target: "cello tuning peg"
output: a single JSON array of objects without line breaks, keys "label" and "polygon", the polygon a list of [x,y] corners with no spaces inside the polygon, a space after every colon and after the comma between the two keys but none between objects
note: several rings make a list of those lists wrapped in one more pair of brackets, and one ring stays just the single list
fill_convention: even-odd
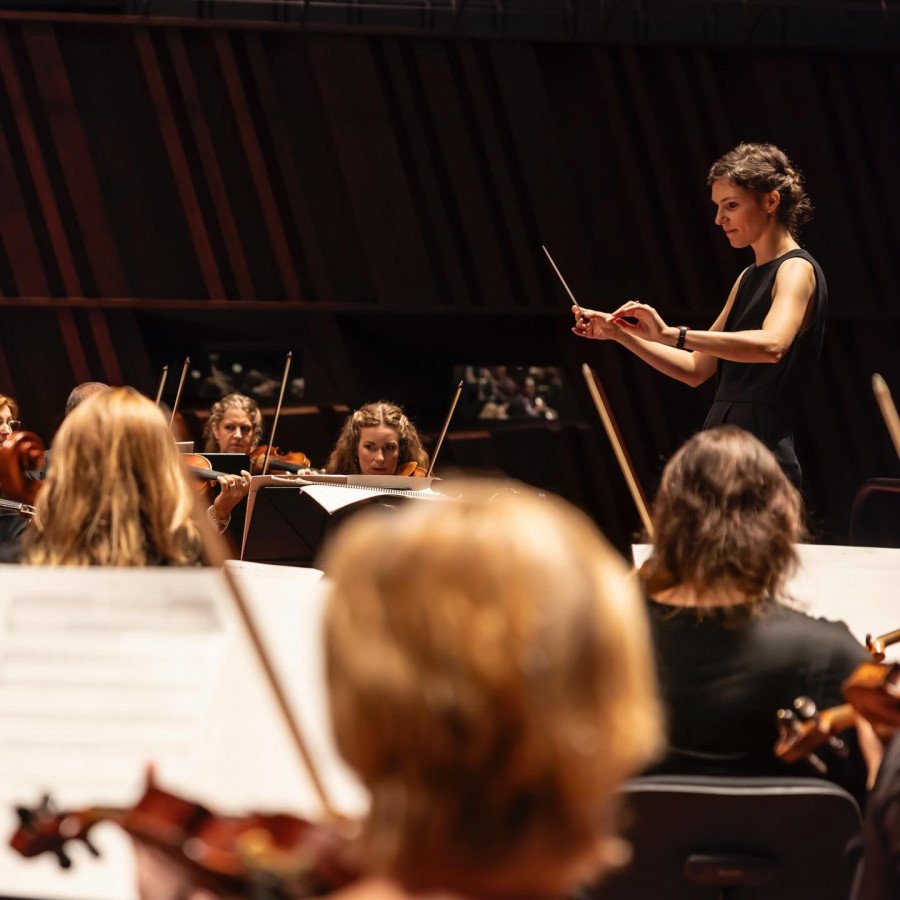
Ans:
[{"label": "cello tuning peg", "polygon": [[97,847],[93,844],[89,837],[85,836],[81,838],[83,842],[93,857],[99,858],[101,854]]},{"label": "cello tuning peg", "polygon": [[70,868],[72,863],[70,858],[62,848],[55,848],[53,852],[56,856],[61,868],[66,869]]},{"label": "cello tuning peg", "polygon": [[844,759],[848,758],[849,754],[849,750],[844,740],[831,734],[828,738],[828,744],[837,756]]}]

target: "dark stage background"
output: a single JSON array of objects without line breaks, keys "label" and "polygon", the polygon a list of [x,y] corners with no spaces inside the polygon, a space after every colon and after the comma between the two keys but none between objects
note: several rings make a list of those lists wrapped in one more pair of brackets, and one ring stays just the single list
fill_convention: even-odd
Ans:
[{"label": "dark stage background", "polygon": [[569,333],[568,305],[539,247],[546,243],[582,303],[606,309],[632,298],[654,303],[671,324],[709,325],[748,257],[731,250],[715,228],[704,175],[711,161],[739,140],[770,140],[786,148],[804,170],[818,213],[802,238],[829,276],[830,313],[820,374],[801,414],[797,434],[814,534],[823,541],[845,540],[851,499],[862,480],[900,470],[870,391],[871,373],[878,370],[900,392],[898,296],[900,59],[889,45],[868,48],[649,43],[472,36],[357,27],[5,12],[0,19],[0,388],[20,399],[24,425],[50,439],[70,387],[89,378],[131,384],[153,395],[163,363],[178,371],[184,356],[252,346],[254,353],[294,351],[306,391],[279,432],[279,445],[324,454],[341,422],[341,408],[384,397],[399,401],[426,432],[437,431],[452,393],[454,366],[562,366],[577,416],[551,423],[458,422],[441,458],[445,466],[499,470],[561,493],[589,511],[620,547],[640,525],[579,376],[583,360],[597,367],[643,484],[652,491],[665,460],[703,422],[712,387],[690,390],[658,375],[617,347],[580,341]]}]

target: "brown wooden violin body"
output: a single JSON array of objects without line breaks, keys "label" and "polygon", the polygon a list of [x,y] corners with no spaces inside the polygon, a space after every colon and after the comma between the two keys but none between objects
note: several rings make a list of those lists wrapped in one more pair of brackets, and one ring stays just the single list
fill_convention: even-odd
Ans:
[{"label": "brown wooden violin body", "polygon": [[295,473],[301,470],[310,469],[311,461],[305,453],[299,452],[281,452],[278,447],[272,447],[270,453],[269,445],[263,444],[251,451],[250,456],[252,466],[251,470],[252,474],[262,474],[267,451],[269,454],[268,469]]},{"label": "brown wooden violin body", "polygon": [[426,477],[427,471],[425,468],[419,465],[413,460],[412,460],[398,467],[395,473],[397,476],[420,477]]},{"label": "brown wooden violin body", "polygon": [[240,896],[283,898],[290,900],[329,893],[359,877],[343,861],[348,841],[337,829],[315,824],[287,814],[252,814],[241,817],[220,817],[201,805],[158,788],[150,774],[144,795],[132,809],[92,808],[64,813],[56,811],[47,797],[37,809],[17,808],[20,824],[9,844],[25,858],[53,852],[64,869],[72,864],[64,846],[70,841],[82,841],[94,855],[100,855],[90,838],[91,827],[102,821],[113,821],[138,840],[164,853],[199,887]]}]

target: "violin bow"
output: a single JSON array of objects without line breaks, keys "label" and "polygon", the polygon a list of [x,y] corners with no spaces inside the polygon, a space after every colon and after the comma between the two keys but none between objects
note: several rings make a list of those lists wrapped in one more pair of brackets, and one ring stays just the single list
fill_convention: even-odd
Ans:
[{"label": "violin bow", "polygon": [[900,418],[886,382],[880,374],[876,373],[872,375],[872,387],[883,418],[896,452],[900,458]]},{"label": "violin bow", "polygon": [[431,477],[440,450],[456,408],[460,396],[463,388],[463,380],[460,380],[446,418],[426,475],[426,477]]},{"label": "violin bow", "polygon": [[264,461],[261,474],[264,476],[268,473],[268,466],[271,452],[274,446],[275,433],[277,428],[279,418],[292,358],[292,351],[288,351],[285,359],[285,363],[279,397]]},{"label": "violin bow", "polygon": [[884,659],[886,649],[896,643],[900,642],[900,630],[894,630],[883,635],[873,638],[871,634],[867,634],[865,644],[867,651],[868,649],[879,662]]},{"label": "violin bow", "polygon": [[213,530],[207,514],[207,510],[197,494],[195,501],[195,518],[200,534],[204,557],[209,565],[220,569],[263,671],[265,679],[271,689],[280,713],[290,733],[294,746],[303,762],[314,790],[326,814],[332,818],[340,818],[325,789],[324,784],[303,737],[297,720],[288,702],[273,665],[252,617],[249,607],[235,575],[227,565],[221,539]]},{"label": "violin bow", "polygon": [[155,400],[155,404],[159,407],[161,400],[168,373],[168,365],[163,365],[162,372]]},{"label": "violin bow", "polygon": [[582,367],[582,372],[592,399],[603,424],[630,492],[646,531],[652,541],[654,534],[652,523],[649,515],[645,496],[637,478],[633,465],[621,439],[621,435],[610,408],[605,393],[597,376],[585,362]]},{"label": "violin bow", "polygon": [[186,356],[184,363],[182,373],[180,378],[176,396],[171,412],[169,425],[171,426],[177,413],[181,398],[183,389],[189,366],[190,358]]}]

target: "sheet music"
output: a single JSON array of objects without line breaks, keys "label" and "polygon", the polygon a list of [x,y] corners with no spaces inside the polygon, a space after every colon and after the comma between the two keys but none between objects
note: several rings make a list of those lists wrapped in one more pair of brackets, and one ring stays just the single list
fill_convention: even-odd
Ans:
[{"label": "sheet music", "polygon": [[[801,565],[786,587],[795,607],[812,616],[845,622],[859,642],[864,644],[867,633],[877,636],[900,628],[900,610],[897,603],[897,586],[900,582],[900,550],[878,548],[800,544],[797,548]],[[632,549],[635,564],[640,566],[650,553],[650,545],[634,545]],[[887,650],[887,660],[900,660],[900,644]]]},{"label": "sheet music", "polygon": [[[34,805],[48,790],[62,809],[92,805],[131,806],[142,795],[146,764],[153,760],[160,786],[224,812],[283,811],[317,819],[322,810],[265,681],[220,572],[209,569],[47,569],[3,565],[0,604],[0,895],[49,900],[137,900],[130,839],[112,825],[101,825],[95,835],[103,856],[95,861],[82,846],[72,846],[73,868],[63,872],[51,856],[25,861],[6,845],[17,823],[12,804]],[[328,732],[318,736],[319,722],[327,722],[319,628],[324,599],[317,572],[240,563],[238,574],[266,643],[275,634],[274,663],[294,684],[286,687],[290,702],[300,709],[301,724],[337,808],[352,815],[365,808],[366,797],[334,755]]]},{"label": "sheet music", "polygon": [[348,487],[321,484],[304,486],[301,490],[317,502],[330,514],[345,507],[364,500],[368,500],[374,497],[398,495],[419,499],[434,500],[446,500],[444,496],[428,489],[413,492],[390,488]]}]

